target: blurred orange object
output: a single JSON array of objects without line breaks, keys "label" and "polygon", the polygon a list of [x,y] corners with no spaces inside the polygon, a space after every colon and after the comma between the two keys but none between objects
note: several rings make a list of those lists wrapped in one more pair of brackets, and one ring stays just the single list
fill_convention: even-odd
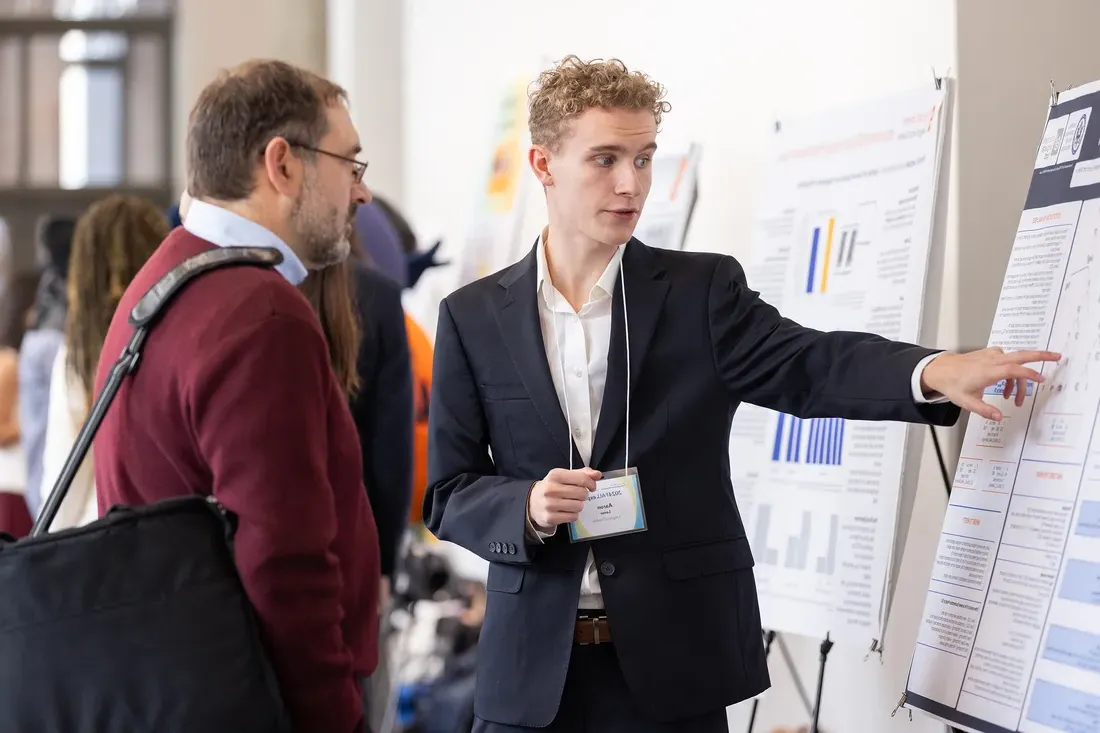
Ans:
[{"label": "blurred orange object", "polygon": [[422,507],[427,481],[428,419],[432,379],[433,346],[422,328],[406,312],[405,321],[413,374],[414,418],[414,443],[413,482],[409,521],[413,525],[422,523]]}]

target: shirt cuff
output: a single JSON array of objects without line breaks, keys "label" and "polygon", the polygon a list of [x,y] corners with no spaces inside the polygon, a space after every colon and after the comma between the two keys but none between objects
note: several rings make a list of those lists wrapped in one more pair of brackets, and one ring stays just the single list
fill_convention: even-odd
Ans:
[{"label": "shirt cuff", "polygon": [[[544,540],[553,536],[556,532],[556,527],[548,532],[543,530],[539,527],[536,527],[530,517],[530,511],[529,507],[530,497],[530,489],[529,491],[526,516],[526,536],[529,541],[538,544],[544,544]],[[537,482],[531,484],[532,491]]]},{"label": "shirt cuff", "polygon": [[925,395],[921,387],[921,377],[924,370],[929,363],[944,352],[937,352],[922,359],[915,367],[911,380],[911,390],[914,401],[918,404],[938,404],[948,402],[948,398],[937,392],[935,392]]},{"label": "shirt cuff", "polygon": [[528,516],[526,524],[526,535],[528,540],[538,544],[544,544],[544,540],[550,538],[555,534],[556,528],[555,531],[545,532],[535,526]]}]

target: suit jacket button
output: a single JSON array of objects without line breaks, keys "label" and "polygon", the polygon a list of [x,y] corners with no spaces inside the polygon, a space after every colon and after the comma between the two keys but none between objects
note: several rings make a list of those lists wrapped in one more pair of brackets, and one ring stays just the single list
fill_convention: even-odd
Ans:
[{"label": "suit jacket button", "polygon": [[496,552],[496,545],[494,542],[490,542],[489,545],[489,552]]},{"label": "suit jacket button", "polygon": [[511,555],[515,555],[516,549],[514,543],[508,543],[507,548],[507,553]]},{"label": "suit jacket button", "polygon": [[500,553],[502,552],[503,546],[502,548],[502,543],[496,541],[495,546],[495,552]]},{"label": "suit jacket button", "polygon": [[600,573],[605,576],[612,576],[615,572],[615,568],[614,564],[608,561],[605,561],[600,564],[599,569]]}]

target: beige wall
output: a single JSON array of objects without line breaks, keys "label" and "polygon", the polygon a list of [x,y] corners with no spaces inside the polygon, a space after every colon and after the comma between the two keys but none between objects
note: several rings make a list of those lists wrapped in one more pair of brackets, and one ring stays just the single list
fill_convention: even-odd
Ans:
[{"label": "beige wall", "polygon": [[221,69],[255,57],[278,58],[320,73],[326,72],[326,15],[325,0],[181,0],[178,4],[178,17],[175,44],[176,71],[174,82],[175,156],[174,179],[181,190],[184,182],[184,145],[187,117],[191,106],[201,90]]}]

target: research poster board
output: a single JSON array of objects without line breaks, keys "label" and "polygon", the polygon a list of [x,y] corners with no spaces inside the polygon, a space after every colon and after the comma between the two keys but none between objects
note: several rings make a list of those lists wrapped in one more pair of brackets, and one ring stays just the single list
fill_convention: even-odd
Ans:
[{"label": "research poster board", "polygon": [[1042,364],[1043,384],[1029,384],[1023,406],[1003,400],[1003,384],[987,390],[985,400],[997,404],[1005,416],[1001,422],[969,417],[922,616],[903,702],[961,729],[985,733],[1039,733],[1100,731],[1100,443],[1096,431],[1100,391],[1100,122],[1093,115],[1100,107],[1100,81],[1059,95],[1050,108],[991,329],[989,344],[1009,350],[1050,349],[1063,355],[1057,364]]},{"label": "research poster board", "polygon": [[526,156],[530,138],[527,123],[527,90],[532,78],[521,76],[514,79],[502,92],[495,118],[495,127],[489,148],[484,184],[477,199],[470,229],[459,263],[457,288],[493,273],[511,263],[516,241],[520,238],[532,175],[527,168]]},{"label": "research poster board", "polygon": [[659,149],[652,159],[651,188],[642,213],[633,236],[647,245],[659,248],[681,250],[683,246],[698,196],[698,179],[701,154],[701,144],[693,143],[680,150],[675,149],[666,152]]},{"label": "research poster board", "polygon": [[[947,81],[797,120],[783,120],[778,127],[758,208],[747,272],[748,285],[788,318],[820,330],[858,330],[909,342],[921,342],[944,137],[944,105],[950,94]],[[752,547],[764,628],[880,649],[911,510],[924,427],[895,423],[854,421],[838,418],[802,419],[745,403],[738,410],[731,430],[730,455],[734,491]]]}]

